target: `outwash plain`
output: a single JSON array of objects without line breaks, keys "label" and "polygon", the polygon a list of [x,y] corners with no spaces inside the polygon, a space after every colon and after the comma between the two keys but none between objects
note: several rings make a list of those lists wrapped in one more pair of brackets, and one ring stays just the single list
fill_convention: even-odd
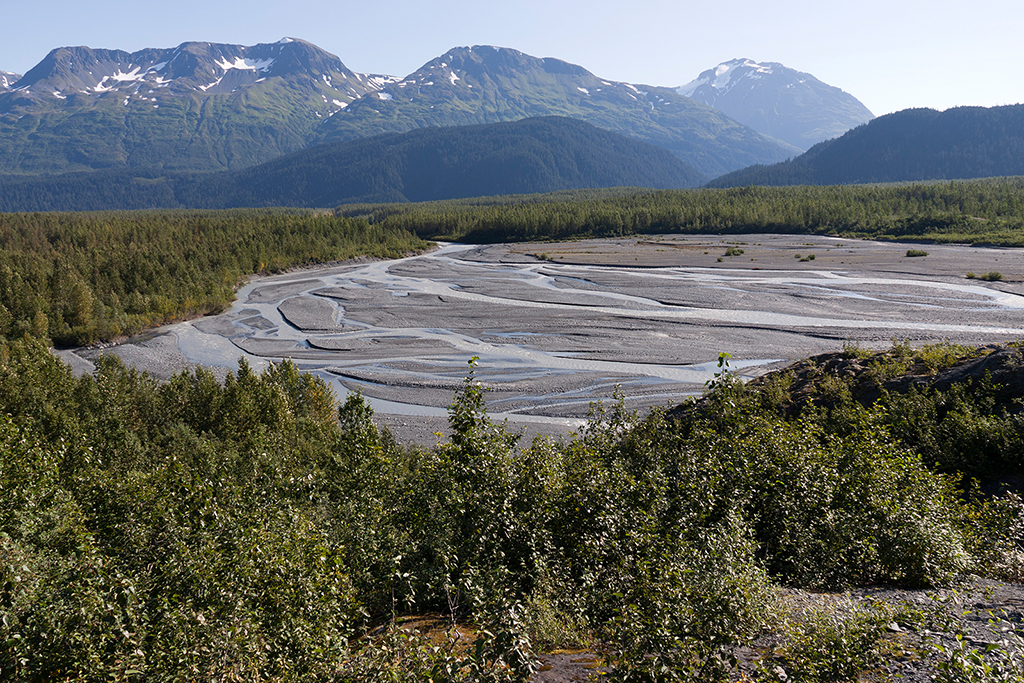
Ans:
[{"label": "outwash plain", "polygon": [[443,244],[430,253],[393,261],[355,262],[254,280],[239,290],[235,304],[223,314],[166,327],[114,347],[62,353],[78,370],[87,370],[97,354],[112,353],[160,378],[197,364],[228,371],[243,357],[256,368],[287,358],[330,381],[339,395],[358,390],[371,400],[379,424],[390,428],[400,442],[433,444],[446,429],[446,409],[476,359],[475,378],[486,386],[490,416],[531,438],[539,434],[561,435],[580,427],[595,402],[607,402],[618,392],[628,408],[642,410],[679,403],[687,395],[698,394],[719,369],[719,353],[729,354],[730,370],[751,378],[811,355],[842,349],[845,343],[882,350],[897,340],[919,345],[944,341],[974,345],[1024,338],[1024,251],[1018,249],[882,242],[796,235],[695,236],[666,235],[553,243],[474,245]]}]

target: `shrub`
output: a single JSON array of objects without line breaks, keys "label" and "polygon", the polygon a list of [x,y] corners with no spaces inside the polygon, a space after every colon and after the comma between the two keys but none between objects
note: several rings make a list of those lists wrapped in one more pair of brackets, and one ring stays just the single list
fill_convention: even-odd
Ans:
[{"label": "shrub", "polygon": [[846,358],[853,358],[866,359],[871,357],[875,354],[870,348],[864,347],[853,341],[845,341],[843,344],[843,353]]},{"label": "shrub", "polygon": [[748,530],[737,515],[728,515],[721,523],[696,535],[691,543],[641,564],[635,569],[635,579],[625,594],[619,595],[621,606],[613,620],[612,637],[614,667],[608,678],[613,681],[658,681],[679,680],[728,681],[735,663],[731,649],[741,644],[748,643],[775,619],[775,598],[767,577],[754,558],[754,546]]},{"label": "shrub", "polygon": [[885,611],[870,605],[862,606],[849,603],[839,603],[827,609],[816,608],[788,621],[784,629],[784,641],[777,659],[761,662],[759,668],[762,676],[768,680],[789,681],[800,683],[831,683],[837,681],[856,681],[862,672],[876,667],[881,663],[884,649],[882,643],[888,621]]},{"label": "shrub", "polygon": [[917,249],[908,249],[906,253],[906,257],[924,257],[928,256],[928,252],[923,250]]}]

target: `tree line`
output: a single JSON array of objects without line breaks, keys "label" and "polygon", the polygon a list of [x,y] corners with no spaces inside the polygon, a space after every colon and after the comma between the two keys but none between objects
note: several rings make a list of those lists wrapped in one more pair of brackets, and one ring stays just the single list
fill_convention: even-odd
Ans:
[{"label": "tree line", "polygon": [[986,180],[862,186],[748,187],[725,189],[638,191],[605,195],[564,193],[549,195],[439,202],[415,205],[393,204],[344,206],[336,208],[337,215],[362,216],[377,224],[410,230],[425,238],[485,242],[545,240],[617,236],[640,233],[723,234],[763,233],[828,234],[850,238],[909,239],[1024,246],[1024,177]]}]

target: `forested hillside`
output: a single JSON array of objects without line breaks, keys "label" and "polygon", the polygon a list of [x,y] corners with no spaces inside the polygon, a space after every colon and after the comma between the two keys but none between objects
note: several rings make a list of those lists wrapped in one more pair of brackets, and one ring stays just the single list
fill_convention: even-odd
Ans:
[{"label": "forested hillside", "polygon": [[940,112],[929,109],[910,109],[880,117],[835,139],[820,143],[795,159],[769,166],[758,165],[721,176],[708,183],[708,187],[731,187],[751,185],[819,185],[916,181],[935,179],[961,179],[1024,175],[1024,104],[989,108],[975,107],[959,107]]},{"label": "forested hillside", "polygon": [[286,155],[253,168],[230,172],[191,174],[113,170],[46,176],[0,176],[0,211],[50,211],[179,208],[213,209],[274,206],[321,208],[356,202],[399,202],[621,186],[661,188],[698,187],[706,178],[666,150],[568,118],[546,117],[513,122],[454,128],[429,128],[353,141],[327,144]]}]

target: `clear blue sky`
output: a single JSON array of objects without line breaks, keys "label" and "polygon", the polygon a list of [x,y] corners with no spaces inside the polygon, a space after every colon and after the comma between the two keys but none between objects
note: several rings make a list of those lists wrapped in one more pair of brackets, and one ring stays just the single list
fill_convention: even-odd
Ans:
[{"label": "clear blue sky", "polygon": [[662,86],[681,86],[706,69],[736,57],[778,62],[813,75],[856,96],[878,115],[910,107],[991,106],[1024,102],[1024,0],[864,0],[840,3],[827,0],[736,1],[646,0],[507,0],[503,2],[456,0],[250,0],[246,2],[205,0],[141,3],[136,0],[51,0],[36,2],[10,1],[1,13],[0,69],[24,73],[56,46],[77,45],[133,51],[146,47],[172,47],[191,40],[251,45],[288,36],[305,39],[340,57],[354,71],[404,76],[454,46],[483,44],[510,47],[538,57],[556,57],[582,66],[606,79]]}]

